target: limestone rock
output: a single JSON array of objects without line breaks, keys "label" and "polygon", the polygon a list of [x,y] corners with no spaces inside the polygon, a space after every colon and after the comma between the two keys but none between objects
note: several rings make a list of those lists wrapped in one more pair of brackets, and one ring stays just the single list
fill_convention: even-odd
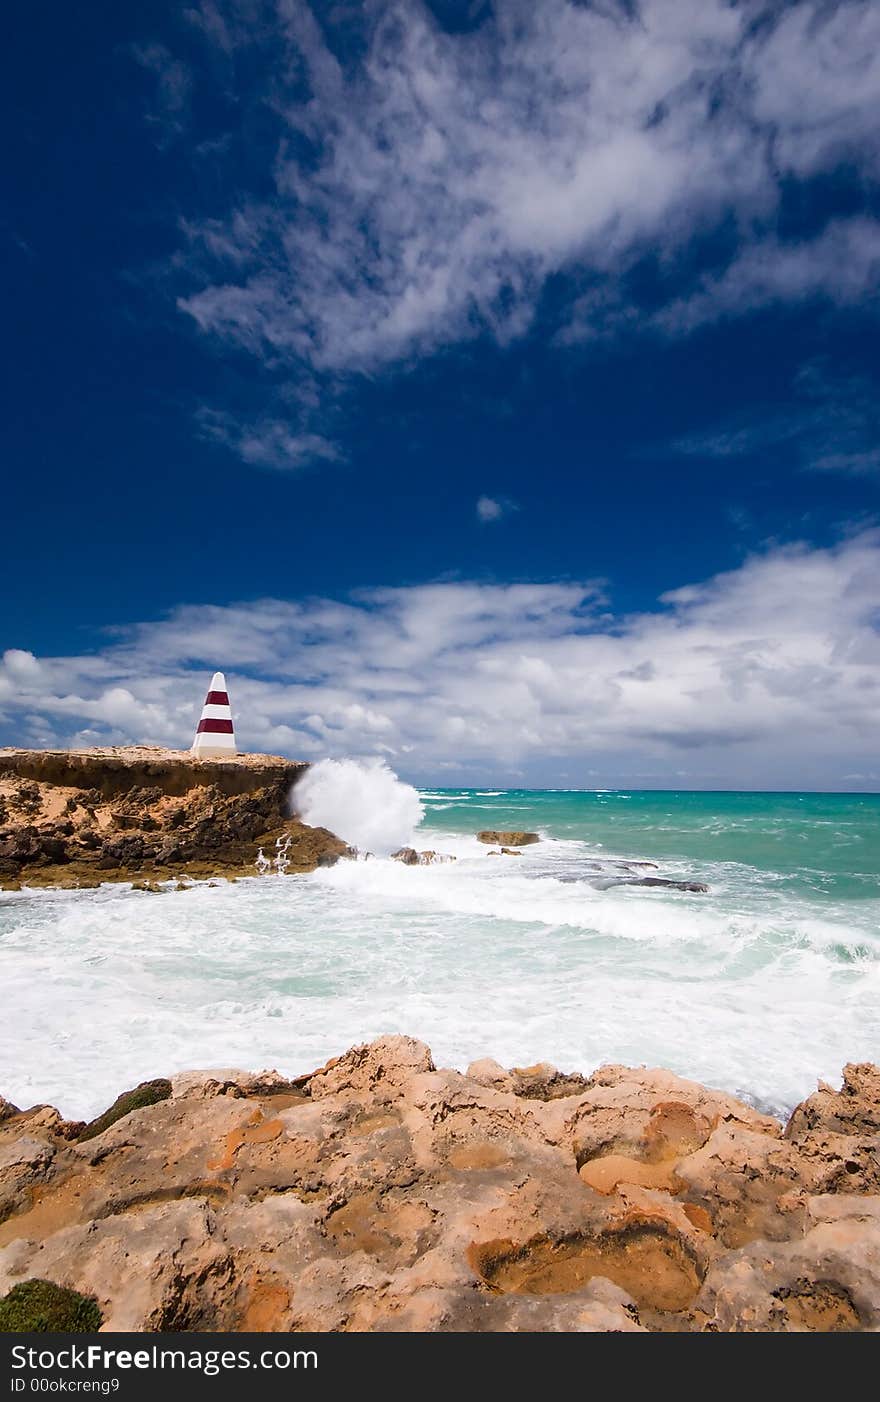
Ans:
[{"label": "limestone rock", "polygon": [[538,1063],[531,1066],[522,1068],[516,1067],[509,1071],[510,1087],[516,1095],[531,1099],[550,1101],[581,1094],[589,1087],[589,1080],[581,1075],[563,1073],[550,1063]]},{"label": "limestone rock", "polygon": [[448,863],[456,860],[455,856],[447,854],[439,853],[433,850],[419,851],[411,847],[404,847],[391,854],[391,859],[399,861],[403,864],[408,866],[421,865],[432,865]]},{"label": "limestone rock", "polygon": [[827,1086],[822,1086],[793,1112],[785,1131],[787,1137],[797,1142],[808,1132],[819,1130],[848,1134],[859,1133],[880,1134],[880,1069],[872,1064],[847,1064],[843,1070],[843,1088],[838,1092]]},{"label": "limestone rock", "polygon": [[493,1059],[487,1056],[469,1064],[466,1073],[467,1078],[474,1081],[478,1084],[504,1090],[513,1090],[513,1079],[509,1072]]},{"label": "limestone rock", "polygon": [[220,1095],[228,1095],[236,1098],[280,1095],[295,1089],[298,1083],[287,1079],[274,1070],[267,1070],[255,1073],[237,1069],[211,1069],[201,1071],[197,1070],[180,1073],[170,1078],[171,1098],[210,1098]]},{"label": "limestone rock", "polygon": [[28,1201],[32,1189],[48,1177],[55,1154],[55,1146],[43,1138],[36,1138],[25,1129],[18,1138],[0,1140],[0,1223]]},{"label": "limestone rock", "polygon": [[317,1071],[308,1081],[309,1092],[313,1099],[349,1092],[371,1092],[381,1083],[382,1088],[398,1086],[415,1073],[434,1070],[430,1049],[422,1042],[403,1036],[390,1036],[353,1048],[342,1057],[333,1059]]},{"label": "limestone rock", "polygon": [[241,755],[225,760],[200,760],[191,754],[152,747],[112,747],[81,751],[0,750],[0,886],[33,885],[89,886],[105,880],[137,880],[142,890],[145,875],[159,882],[179,876],[253,875],[258,846],[272,851],[277,837],[291,838],[286,854],[289,872],[306,871],[353,854],[345,844],[324,829],[305,826],[289,815],[290,793],[308,765],[273,756]]},{"label": "limestone rock", "polygon": [[703,1208],[712,1219],[714,1232],[725,1245],[736,1247],[754,1239],[775,1240],[790,1236],[794,1225],[790,1218],[799,1208],[798,1195],[810,1190],[814,1181],[812,1170],[786,1141],[735,1123],[718,1123],[702,1147],[676,1162],[674,1172],[680,1197]]},{"label": "limestone rock", "polygon": [[353,1049],[293,1082],[272,1071],[213,1070],[174,1076],[159,1099],[95,1121],[90,1139],[47,1106],[23,1112],[7,1105],[0,1119],[0,1296],[22,1280],[42,1279],[97,1299],[105,1330],[457,1331],[842,1330],[880,1328],[880,1208],[872,1118],[873,1068],[855,1068],[841,1092],[821,1091],[796,1111],[788,1131],[735,1098],[663,1071],[609,1066],[586,1078],[546,1065],[507,1069],[486,1058],[461,1072],[435,1069],[428,1046],[404,1036],[386,1036]]},{"label": "limestone rock", "polygon": [[0,1123],[9,1118],[20,1113],[17,1107],[0,1095]]},{"label": "limestone rock", "polygon": [[880,1328],[880,1214],[877,1201],[857,1200],[855,1211],[833,1212],[800,1237],[772,1245],[762,1240],[720,1258],[709,1271],[694,1306],[698,1315],[704,1315],[707,1328],[735,1332],[840,1332]]},{"label": "limestone rock", "polygon": [[591,1076],[586,1093],[576,1104],[571,1121],[574,1147],[579,1166],[601,1154],[613,1152],[656,1161],[696,1149],[705,1143],[717,1122],[736,1122],[761,1134],[779,1137],[782,1129],[778,1122],[751,1109],[731,1095],[714,1091],[665,1071],[606,1066]]}]

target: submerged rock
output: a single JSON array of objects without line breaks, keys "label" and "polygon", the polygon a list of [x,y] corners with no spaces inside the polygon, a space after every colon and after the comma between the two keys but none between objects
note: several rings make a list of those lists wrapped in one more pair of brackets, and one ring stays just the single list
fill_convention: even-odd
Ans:
[{"label": "submerged rock", "polygon": [[478,841],[501,847],[519,847],[540,842],[539,834],[532,832],[502,831],[485,830],[477,833]]},{"label": "submerged rock", "polygon": [[700,882],[665,878],[649,877],[637,877],[613,877],[596,884],[605,889],[620,886],[628,886],[671,889],[694,893],[708,893],[709,887],[705,884]]},{"label": "submerged rock", "polygon": [[848,1066],[843,1092],[823,1088],[794,1112],[787,1128],[734,1098],[661,1070],[605,1066],[587,1078],[545,1064],[508,1070],[487,1058],[462,1073],[436,1069],[427,1046],[410,1038],[391,1035],[352,1050],[293,1082],[273,1072],[197,1071],[173,1078],[170,1093],[123,1116],[101,1116],[85,1140],[47,1106],[22,1112],[7,1103],[0,1124],[0,1297],[37,1300],[43,1290],[74,1293],[101,1313],[103,1330],[408,1331],[848,1331],[880,1328],[880,1195],[866,1168],[876,1152],[877,1068]]}]

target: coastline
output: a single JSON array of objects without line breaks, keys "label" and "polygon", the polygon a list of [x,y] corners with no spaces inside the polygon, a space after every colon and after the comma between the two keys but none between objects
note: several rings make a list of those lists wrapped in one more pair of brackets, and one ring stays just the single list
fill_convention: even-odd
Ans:
[{"label": "coastline", "polygon": [[[869,997],[870,947],[858,926],[828,923],[768,840],[766,819],[743,799],[731,819],[692,801],[669,814],[630,794],[573,804],[545,794],[465,793],[426,801],[430,849],[360,862],[334,833],[289,817],[291,790],[309,767],[271,755],[203,762],[179,752],[129,748],[78,752],[0,751],[0,887],[50,889],[6,901],[11,1007],[6,1064],[40,1097],[53,1085],[90,1087],[78,1122],[43,1104],[21,1109],[0,1098],[0,1297],[12,1290],[18,1319],[31,1290],[62,1290],[104,1330],[788,1332],[880,1329],[880,1071],[866,1060],[845,1068],[842,1089],[804,1090],[873,1044],[851,1012]],[[276,836],[288,844],[291,873],[332,866],[305,882],[252,881],[259,845],[271,855]],[[438,1070],[425,1043],[382,1035],[300,1076],[331,1050],[386,1027],[420,1027],[455,1070]],[[840,966],[850,1018],[826,1018],[820,1052],[813,981],[784,983],[819,969],[832,1009]],[[804,830],[828,851],[826,814],[807,810],[777,825],[799,863]],[[512,1040],[565,1066],[599,1066],[590,1074],[474,1058],[486,1044],[511,1063]],[[171,1069],[228,1056],[242,1065],[261,1057],[289,1073]],[[176,881],[195,892],[173,909],[142,896]],[[50,892],[108,882],[134,888],[54,900]],[[791,1035],[806,988],[814,1042]],[[362,815],[382,818],[383,795],[362,790]],[[738,887],[719,830],[741,844]],[[323,821],[347,831],[346,795]],[[690,841],[711,891],[690,877]],[[822,859],[847,896],[855,879]],[[659,849],[688,835],[680,857]],[[670,873],[645,887],[644,868]],[[727,971],[738,959],[734,1006]]]},{"label": "coastline", "polygon": [[847,1066],[841,1091],[822,1086],[782,1124],[732,1097],[661,1070],[606,1065],[587,1078],[544,1065],[508,1070],[485,1058],[463,1073],[437,1069],[425,1044],[397,1035],[359,1046],[293,1082],[273,1072],[194,1071],[143,1085],[90,1125],[72,1124],[46,1105],[23,1111],[0,1101],[0,1295],[29,1279],[46,1279],[96,1301],[104,1330],[789,1332],[873,1330],[880,1326],[880,1069],[871,1065]]},{"label": "coastline", "polygon": [[258,848],[273,852],[277,840],[285,844],[289,871],[307,872],[347,854],[348,846],[325,829],[305,826],[290,814],[290,793],[309,765],[270,755],[239,755],[221,760],[199,758],[191,753],[148,746],[124,746],[66,751],[0,750],[0,889],[38,888],[89,889],[109,881],[151,883],[182,875],[194,879],[253,875]]}]

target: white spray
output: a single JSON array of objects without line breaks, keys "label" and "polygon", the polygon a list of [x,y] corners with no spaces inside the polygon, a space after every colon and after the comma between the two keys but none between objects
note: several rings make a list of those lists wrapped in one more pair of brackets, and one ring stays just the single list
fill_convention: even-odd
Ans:
[{"label": "white spray", "polygon": [[412,842],[415,829],[423,818],[424,808],[416,790],[399,779],[383,760],[368,761],[326,759],[314,764],[294,788],[293,803],[302,821],[311,826],[323,826],[360,850],[385,855]]}]

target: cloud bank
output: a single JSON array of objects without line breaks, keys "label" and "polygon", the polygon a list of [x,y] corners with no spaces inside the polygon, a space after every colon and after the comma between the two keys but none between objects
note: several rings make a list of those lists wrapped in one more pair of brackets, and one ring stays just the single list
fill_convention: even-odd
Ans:
[{"label": "cloud bank", "polygon": [[120,630],[102,651],[77,657],[37,658],[24,649],[8,649],[0,667],[0,726],[6,742],[42,745],[147,741],[188,747],[211,670],[226,669],[242,747],[310,758],[347,755],[384,757],[407,778],[587,785],[878,788],[880,777],[863,760],[875,750],[880,696],[880,531],[868,531],[824,550],[792,544],[749,557],[740,568],[666,593],[653,611],[616,616],[600,583],[440,583],[365,591],[343,599],[263,600],[220,607],[182,606],[160,621]]}]

